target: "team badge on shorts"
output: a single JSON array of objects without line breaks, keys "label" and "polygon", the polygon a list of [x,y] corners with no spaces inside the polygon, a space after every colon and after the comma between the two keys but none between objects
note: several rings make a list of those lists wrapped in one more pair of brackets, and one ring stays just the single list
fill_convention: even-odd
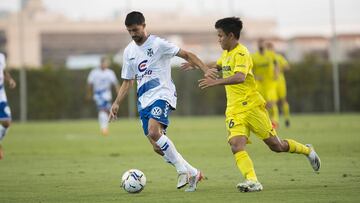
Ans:
[{"label": "team badge on shorts", "polygon": [[160,107],[154,106],[156,107],[152,108],[151,113],[153,116],[160,116],[162,113],[162,109]]}]

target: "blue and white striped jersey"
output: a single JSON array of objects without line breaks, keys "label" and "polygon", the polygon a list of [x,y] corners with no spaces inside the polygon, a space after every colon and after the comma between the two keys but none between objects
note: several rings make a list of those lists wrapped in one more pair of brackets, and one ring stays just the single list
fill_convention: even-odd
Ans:
[{"label": "blue and white striped jersey", "polygon": [[135,79],[137,82],[138,110],[139,111],[149,106],[157,100],[165,100],[174,108],[176,108],[177,96],[175,86],[171,77],[171,71],[170,60],[179,52],[180,48],[177,46],[163,39],[153,35],[150,35],[143,45],[139,46],[133,41],[125,48],[123,56],[122,79]]}]

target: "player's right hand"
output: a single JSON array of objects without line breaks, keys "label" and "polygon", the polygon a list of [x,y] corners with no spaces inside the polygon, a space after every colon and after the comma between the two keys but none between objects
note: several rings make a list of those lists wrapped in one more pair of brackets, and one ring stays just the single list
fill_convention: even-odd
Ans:
[{"label": "player's right hand", "polygon": [[109,122],[115,121],[117,118],[117,114],[119,109],[119,105],[117,103],[113,103],[113,104],[110,110],[109,117]]}]

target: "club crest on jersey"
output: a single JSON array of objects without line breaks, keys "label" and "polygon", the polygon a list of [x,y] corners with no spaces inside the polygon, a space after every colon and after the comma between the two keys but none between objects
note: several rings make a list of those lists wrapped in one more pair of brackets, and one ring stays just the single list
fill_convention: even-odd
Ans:
[{"label": "club crest on jersey", "polygon": [[140,72],[144,72],[147,68],[147,64],[145,64],[149,61],[148,60],[144,60],[138,65],[138,69]]},{"label": "club crest on jersey", "polygon": [[162,113],[162,109],[159,107],[155,107],[151,109],[151,114],[154,116],[160,116]]},{"label": "club crest on jersey", "polygon": [[154,49],[150,48],[148,49],[147,50],[147,56],[152,57],[154,54],[153,50]]}]

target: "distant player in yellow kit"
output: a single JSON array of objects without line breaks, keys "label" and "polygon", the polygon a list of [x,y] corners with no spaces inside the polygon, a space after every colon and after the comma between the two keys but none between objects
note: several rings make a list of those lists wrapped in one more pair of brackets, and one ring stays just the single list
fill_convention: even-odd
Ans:
[{"label": "distant player in yellow kit", "polygon": [[277,102],[281,109],[285,119],[285,123],[286,127],[290,127],[290,108],[286,97],[287,95],[287,90],[285,77],[284,72],[289,70],[290,68],[289,64],[285,58],[280,54],[276,53],[274,47],[274,46],[271,42],[267,42],[266,45],[266,49],[272,51],[274,51],[275,53],[276,60],[279,68],[279,74],[277,79],[276,92],[278,101]]},{"label": "distant player in yellow kit", "polygon": [[[215,86],[222,85],[225,87],[227,100],[226,117],[226,125],[228,132],[228,142],[230,145],[238,168],[246,181],[239,183],[236,187],[242,192],[251,192],[260,191],[264,188],[258,180],[254,168],[253,163],[245,149],[246,144],[249,143],[250,131],[257,135],[256,136],[264,141],[273,152],[288,152],[306,155],[312,166],[315,171],[320,170],[320,160],[313,148],[309,145],[304,145],[291,139],[282,140],[277,135],[271,124],[268,114],[265,108],[265,101],[257,90],[256,84],[252,70],[253,65],[251,57],[246,47],[239,43],[240,32],[242,28],[242,22],[239,18],[233,17],[218,20],[215,25],[218,35],[220,45],[224,51],[216,63],[206,72],[205,77],[199,81],[199,86],[203,89]],[[219,70],[222,72],[222,78],[216,79],[209,77]],[[184,65],[183,68],[188,68]]]},{"label": "distant player in yellow kit", "polygon": [[257,82],[259,92],[263,96],[266,101],[266,108],[268,109],[272,123],[272,125],[276,128],[278,127],[279,119],[279,113],[278,108],[276,104],[277,100],[276,88],[279,71],[274,51],[266,50],[264,40],[260,39],[258,42],[258,51],[251,55],[253,62],[253,69],[255,78]]}]

